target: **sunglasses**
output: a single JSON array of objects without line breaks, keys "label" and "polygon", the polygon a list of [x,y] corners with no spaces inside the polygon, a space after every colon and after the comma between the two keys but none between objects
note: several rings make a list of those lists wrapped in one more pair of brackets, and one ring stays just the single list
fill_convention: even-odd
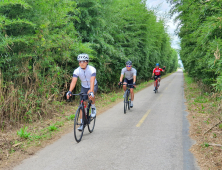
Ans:
[{"label": "sunglasses", "polygon": [[131,67],[131,65],[127,65],[126,67]]},{"label": "sunglasses", "polygon": [[79,61],[79,63],[86,63],[88,61],[84,60],[86,61]]}]

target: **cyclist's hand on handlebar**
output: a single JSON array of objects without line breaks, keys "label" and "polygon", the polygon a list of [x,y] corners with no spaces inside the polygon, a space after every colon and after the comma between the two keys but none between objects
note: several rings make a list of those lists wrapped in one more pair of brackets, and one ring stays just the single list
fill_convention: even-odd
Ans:
[{"label": "cyclist's hand on handlebar", "polygon": [[118,83],[119,89],[122,83],[123,82],[121,82]]},{"label": "cyclist's hand on handlebar", "polygon": [[94,93],[92,91],[88,91],[89,100],[92,100],[94,97]]},{"label": "cyclist's hand on handlebar", "polygon": [[69,90],[66,94],[67,99],[68,99],[72,96],[72,92],[70,91]]}]

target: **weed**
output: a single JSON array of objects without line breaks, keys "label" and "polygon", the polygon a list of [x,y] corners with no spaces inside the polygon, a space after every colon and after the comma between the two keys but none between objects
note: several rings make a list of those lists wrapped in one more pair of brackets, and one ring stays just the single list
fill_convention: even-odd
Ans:
[{"label": "weed", "polygon": [[216,138],[217,136],[214,132],[213,134],[213,138]]},{"label": "weed", "polygon": [[54,126],[59,127],[63,126],[64,124],[64,122],[62,121],[57,121],[54,125]]},{"label": "weed", "polygon": [[203,111],[205,108],[203,105],[204,104],[201,104],[202,108]]},{"label": "weed", "polygon": [[57,127],[54,125],[52,125],[48,127],[49,131],[53,131],[57,130]]},{"label": "weed", "polygon": [[74,120],[75,116],[75,114],[71,114],[70,116],[66,116],[66,119],[70,121],[73,120]]},{"label": "weed", "polygon": [[16,140],[15,139],[14,144],[20,143]]},{"label": "weed", "polygon": [[200,146],[205,147],[209,147],[209,144],[205,142]]},{"label": "weed", "polygon": [[117,98],[116,96],[115,96],[111,98],[111,102],[115,102]]},{"label": "weed", "polygon": [[222,124],[219,124],[219,128],[222,129]]},{"label": "weed", "polygon": [[28,127],[25,127],[25,124],[24,127],[19,130],[21,131],[17,131],[17,135],[21,137],[21,138],[25,138],[25,139],[29,138],[31,133],[28,133],[27,131]]},{"label": "weed", "polygon": [[212,102],[211,105],[212,107],[216,107],[217,106],[215,102]]},{"label": "weed", "polygon": [[32,138],[38,140],[42,138],[40,135],[36,135],[32,136]]},{"label": "weed", "polygon": [[209,124],[209,121],[203,121],[207,124]]},{"label": "weed", "polygon": [[198,103],[207,103],[208,102],[208,98],[206,98],[202,96],[198,96],[197,99],[196,97],[194,101]]},{"label": "weed", "polygon": [[12,147],[9,152],[11,154],[15,152],[15,151]]}]

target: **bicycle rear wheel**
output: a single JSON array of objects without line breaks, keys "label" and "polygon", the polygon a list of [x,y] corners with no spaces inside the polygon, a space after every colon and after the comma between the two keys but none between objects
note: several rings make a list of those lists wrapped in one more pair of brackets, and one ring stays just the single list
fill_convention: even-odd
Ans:
[{"label": "bicycle rear wheel", "polygon": [[77,143],[78,141],[78,144],[81,140],[83,135],[84,129],[84,127],[82,131],[79,131],[78,128],[82,125],[84,125],[84,120],[82,117],[82,123],[81,121],[80,114],[80,110],[82,110],[81,107],[79,107],[76,112],[74,122],[74,136]]},{"label": "bicycle rear wheel", "polygon": [[89,109],[89,121],[88,119],[89,123],[88,126],[88,130],[91,134],[93,131],[95,126],[96,116],[93,118],[91,118],[91,109]]}]

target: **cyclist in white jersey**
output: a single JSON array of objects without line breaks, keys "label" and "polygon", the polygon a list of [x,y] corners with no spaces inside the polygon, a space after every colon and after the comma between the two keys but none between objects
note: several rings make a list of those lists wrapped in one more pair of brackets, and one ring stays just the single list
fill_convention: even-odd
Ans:
[{"label": "cyclist in white jersey", "polygon": [[[98,88],[96,77],[96,69],[88,64],[89,57],[88,54],[81,54],[79,55],[78,55],[77,59],[79,63],[79,67],[78,68],[74,70],[73,76],[69,91],[67,93],[67,98],[68,100],[72,93],[72,90],[76,87],[77,78],[79,77],[81,81],[81,92],[85,93],[83,94],[88,94],[88,96],[84,96],[83,99],[85,100],[84,103],[85,107],[87,104],[87,100],[89,95],[89,99],[92,100],[91,111],[91,117],[95,117],[96,116],[95,97],[95,93],[97,92]],[[78,130],[83,130],[83,125],[79,127]],[[80,113],[80,116],[82,122],[82,113]]]},{"label": "cyclist in white jersey", "polygon": [[132,109],[133,105],[134,97],[134,93],[133,88],[136,87],[136,76],[137,72],[135,68],[132,68],[132,63],[131,61],[127,61],[126,63],[126,67],[122,69],[120,79],[119,86],[121,82],[122,84],[122,81],[125,73],[125,76],[123,86],[123,90],[126,91],[126,84],[134,84],[130,86],[131,100],[130,106]]}]

